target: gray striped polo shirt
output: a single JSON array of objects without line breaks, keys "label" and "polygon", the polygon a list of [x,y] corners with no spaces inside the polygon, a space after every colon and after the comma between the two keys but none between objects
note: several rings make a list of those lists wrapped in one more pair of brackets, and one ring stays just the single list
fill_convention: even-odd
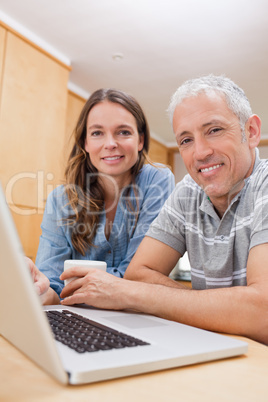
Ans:
[{"label": "gray striped polo shirt", "polygon": [[192,285],[194,289],[204,289],[237,286],[243,286],[247,285],[246,269],[249,250],[256,245],[268,242],[268,160],[260,160],[258,151],[256,148],[256,160],[252,174],[245,181],[244,187],[231,202],[223,217],[219,218],[207,196],[201,188],[190,176],[186,175],[182,181],[177,184],[175,189],[164,205],[160,213],[151,225],[146,235],[156,239],[172,247],[182,255],[187,251],[191,268]]}]

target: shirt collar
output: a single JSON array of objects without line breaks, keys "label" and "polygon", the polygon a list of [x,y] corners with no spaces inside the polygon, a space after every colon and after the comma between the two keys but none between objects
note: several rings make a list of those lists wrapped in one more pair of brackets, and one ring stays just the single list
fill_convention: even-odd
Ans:
[{"label": "shirt collar", "polygon": [[259,149],[257,148],[255,148],[255,160],[252,172],[249,177],[248,176],[245,180],[245,184],[249,181],[250,181],[253,174],[257,169],[259,165],[261,162],[261,160],[259,156]]}]

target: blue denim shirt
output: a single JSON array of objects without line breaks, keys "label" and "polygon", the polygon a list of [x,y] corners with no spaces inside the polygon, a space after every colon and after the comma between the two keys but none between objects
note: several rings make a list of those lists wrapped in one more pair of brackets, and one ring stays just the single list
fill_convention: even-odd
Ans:
[{"label": "blue denim shirt", "polygon": [[[168,168],[145,165],[136,177],[136,189],[138,196],[140,210],[138,220],[135,229],[136,214],[130,211],[122,194],[118,203],[111,232],[108,241],[104,233],[106,217],[104,209],[100,215],[100,219],[94,241],[94,247],[89,248],[84,257],[72,246],[70,228],[64,221],[72,211],[68,205],[68,199],[63,186],[57,187],[48,197],[41,227],[42,231],[36,261],[37,267],[50,279],[50,285],[59,296],[65,284],[58,278],[63,271],[64,261],[68,259],[81,259],[106,261],[108,272],[118,277],[123,277],[126,269],[148,229],[150,224],[158,214],[165,201],[174,188],[174,176]],[[135,198],[133,188],[130,193],[131,203],[135,206]]]}]

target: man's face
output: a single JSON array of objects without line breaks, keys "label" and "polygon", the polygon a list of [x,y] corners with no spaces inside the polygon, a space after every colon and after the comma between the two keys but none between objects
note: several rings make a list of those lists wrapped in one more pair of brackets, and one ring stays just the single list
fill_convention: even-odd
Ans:
[{"label": "man's face", "polygon": [[229,109],[224,98],[220,95],[216,93],[206,94],[203,93],[195,97],[187,98],[180,104],[175,109],[173,120],[173,127],[180,153],[184,162],[188,172],[191,176],[204,190],[221,216],[228,206],[232,198],[240,191],[244,184],[244,179],[250,175],[253,168],[255,156],[254,148],[248,140],[249,132],[246,127],[246,140],[243,139],[239,120]]}]

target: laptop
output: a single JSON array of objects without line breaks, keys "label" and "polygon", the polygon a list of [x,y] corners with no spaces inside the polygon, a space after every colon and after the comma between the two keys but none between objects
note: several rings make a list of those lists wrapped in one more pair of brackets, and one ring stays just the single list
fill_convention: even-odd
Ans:
[{"label": "laptop", "polygon": [[[8,207],[2,189],[0,188],[0,331],[1,335],[48,373],[63,384],[83,384],[182,366],[241,355],[247,352],[247,343],[230,337],[144,314],[126,311],[115,311],[103,310],[84,305],[68,307],[58,306],[42,306],[39,298],[35,291],[30,273],[24,258],[23,251]],[[103,331],[107,334],[113,334],[108,347],[105,346],[104,336],[101,337],[100,348],[90,344],[90,335],[81,335],[91,327],[92,321],[99,332]],[[71,331],[71,321],[78,316],[82,317],[82,325],[78,326],[75,331],[80,337],[75,348],[66,341],[62,342],[62,336]],[[58,327],[55,334],[52,329],[57,314],[68,324]],[[115,346],[111,346],[117,338],[122,339]],[[48,322],[52,316],[52,325]]]}]

